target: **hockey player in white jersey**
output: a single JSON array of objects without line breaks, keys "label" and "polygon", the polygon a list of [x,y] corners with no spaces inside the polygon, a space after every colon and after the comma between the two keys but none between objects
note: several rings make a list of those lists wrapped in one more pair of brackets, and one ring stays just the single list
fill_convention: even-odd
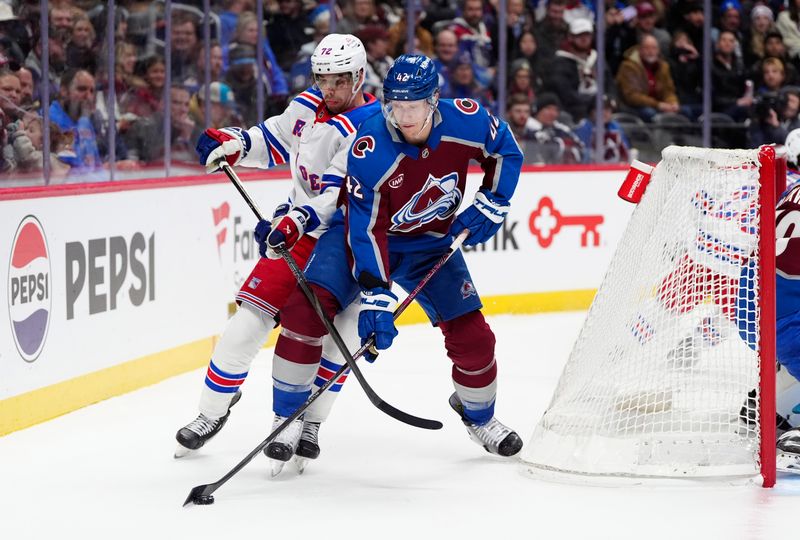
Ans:
[{"label": "hockey player in white jersey", "polygon": [[[290,292],[296,287],[296,280],[286,264],[269,246],[283,245],[288,248],[300,267],[305,266],[317,240],[328,227],[345,176],[348,151],[360,122],[381,109],[373,95],[362,92],[367,56],[362,43],[352,35],[330,34],[319,43],[311,59],[315,85],[295,97],[284,112],[246,130],[235,127],[205,130],[197,145],[200,162],[210,171],[217,170],[219,161],[224,158],[231,165],[265,168],[289,162],[293,183],[287,202],[276,207],[271,221],[261,220],[256,227],[255,236],[262,256],[235,298],[240,307],[229,322],[212,355],[202,389],[198,417],[177,432],[178,458],[201,447],[223,427],[229,415],[229,409],[240,397],[239,388],[246,378],[253,359],[276,324],[276,318]],[[315,459],[319,453],[317,434],[345,377],[341,377],[325,394],[315,401],[303,417],[284,430],[264,451],[273,461],[273,477],[296,452],[301,472],[306,459]],[[332,340],[323,341],[324,358],[314,380],[305,382],[301,388],[282,382],[292,378],[285,372],[292,367],[279,362],[273,363],[273,429],[302,404],[312,392],[322,385],[345,363]],[[360,344],[355,326],[358,311],[355,307],[352,314],[337,317],[337,326],[352,351]]]}]

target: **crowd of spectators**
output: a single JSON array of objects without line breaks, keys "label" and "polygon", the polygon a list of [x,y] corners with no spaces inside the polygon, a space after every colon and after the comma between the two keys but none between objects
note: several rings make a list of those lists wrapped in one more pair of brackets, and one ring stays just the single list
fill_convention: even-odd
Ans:
[{"label": "crowd of spectators", "polygon": [[[439,72],[442,98],[470,98],[507,119],[529,163],[628,162],[645,146],[660,146],[653,133],[666,132],[672,142],[696,142],[702,113],[703,20],[711,17],[713,104],[714,146],[750,146],[781,142],[800,121],[800,0],[727,0],[713,2],[713,13],[704,13],[700,0],[605,0],[605,65],[598,63],[595,3],[591,0],[506,0],[505,28],[499,27],[498,0],[407,0],[417,13],[413,50],[433,57]],[[310,56],[317,42],[331,30],[331,4],[310,0],[265,0],[260,40],[255,0],[212,0],[208,107],[202,1],[174,1],[168,36],[163,2],[116,1],[113,78],[108,69],[107,3],[96,0],[61,0],[48,3],[49,72],[43,73],[39,0],[0,0],[0,172],[7,174],[40,171],[43,165],[43,106],[50,112],[50,168],[55,178],[99,179],[112,156],[119,171],[163,163],[165,107],[169,108],[172,159],[193,161],[193,145],[206,126],[253,125],[260,121],[257,94],[263,94],[263,117],[282,112],[293,95],[311,85]],[[406,0],[340,0],[335,6],[337,32],[354,33],[364,42],[368,57],[365,90],[380,96],[381,82],[394,58],[407,50]],[[598,145],[595,110],[598,92],[603,93],[603,139]],[[501,32],[506,32],[507,69],[498,69]],[[117,134],[114,152],[109,151],[107,134],[112,121]],[[498,103],[499,75],[505,73],[505,102]],[[116,99],[109,111],[108,98],[112,80]],[[604,88],[598,88],[598,70],[603,69]],[[41,103],[45,87],[49,89],[50,103]],[[165,61],[166,43],[170,43],[171,61]]]}]

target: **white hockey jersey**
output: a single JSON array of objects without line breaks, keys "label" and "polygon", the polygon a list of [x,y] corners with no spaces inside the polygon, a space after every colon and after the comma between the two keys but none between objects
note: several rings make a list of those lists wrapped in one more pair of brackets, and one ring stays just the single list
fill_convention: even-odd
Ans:
[{"label": "white hockey jersey", "polygon": [[293,185],[287,202],[293,206],[303,206],[316,214],[321,225],[306,233],[317,238],[326,230],[335,210],[340,188],[346,175],[348,150],[362,121],[381,110],[379,103],[372,95],[364,93],[366,104],[332,116],[324,105],[322,93],[312,86],[294,98],[282,114],[274,116],[247,130],[251,141],[251,148],[238,164],[250,167],[267,168],[286,163],[290,164]]}]

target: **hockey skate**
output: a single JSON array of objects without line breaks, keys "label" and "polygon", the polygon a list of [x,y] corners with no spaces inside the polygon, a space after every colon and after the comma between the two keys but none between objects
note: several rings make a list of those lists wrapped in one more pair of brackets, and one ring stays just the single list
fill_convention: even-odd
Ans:
[{"label": "hockey skate", "polygon": [[793,428],[787,431],[780,436],[777,441],[777,459],[776,464],[777,470],[796,474],[800,474],[800,427],[798,428]]},{"label": "hockey skate", "polygon": [[308,461],[315,459],[319,456],[320,452],[318,437],[320,426],[320,422],[304,422],[302,432],[295,453],[295,464],[300,474],[302,474]]},{"label": "hockey skate", "polygon": [[212,419],[207,417],[202,413],[193,421],[179,430],[176,435],[178,446],[174,454],[174,458],[181,458],[201,448],[204,444],[218,433],[226,423],[230,413],[230,409],[240,400],[242,393],[238,389],[234,394],[231,400],[228,411],[224,416],[216,419]]},{"label": "hockey skate", "polygon": [[[292,422],[271,442],[267,446],[264,450],[264,454],[270,459],[271,477],[275,477],[280,473],[287,462],[292,459],[296,451],[303,427],[303,421],[301,417]],[[272,430],[273,432],[288,418],[276,414],[273,421]]]},{"label": "hockey skate", "polygon": [[463,406],[455,392],[449,398],[449,405],[458,413],[466,427],[471,439],[490,453],[504,457],[509,457],[515,455],[520,452],[523,444],[521,439],[516,432],[504,425],[493,416],[486,424],[481,425],[477,425],[469,421],[464,415]]}]

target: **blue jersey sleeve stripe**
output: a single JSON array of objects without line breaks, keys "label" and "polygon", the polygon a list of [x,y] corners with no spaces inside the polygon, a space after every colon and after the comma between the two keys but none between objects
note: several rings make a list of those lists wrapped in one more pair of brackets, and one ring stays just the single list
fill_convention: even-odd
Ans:
[{"label": "blue jersey sleeve stripe", "polygon": [[339,132],[346,138],[349,134],[343,126],[338,122],[333,119],[332,119],[325,122],[336,127]]},{"label": "blue jersey sleeve stripe", "polygon": [[317,106],[315,105],[311,102],[299,96],[295,97],[293,101],[294,101],[299,104],[304,106],[315,112],[317,111]]},{"label": "blue jersey sleeve stripe", "polygon": [[259,126],[265,144],[267,148],[267,153],[269,161],[268,162],[268,167],[274,167],[275,163],[272,156],[272,152],[270,150],[270,146],[269,137],[270,135],[265,123],[262,122]]},{"label": "blue jersey sleeve stripe", "polygon": [[266,133],[268,139],[271,144],[280,154],[283,158],[285,163],[289,161],[289,154],[284,148],[273,134],[268,131]]}]

